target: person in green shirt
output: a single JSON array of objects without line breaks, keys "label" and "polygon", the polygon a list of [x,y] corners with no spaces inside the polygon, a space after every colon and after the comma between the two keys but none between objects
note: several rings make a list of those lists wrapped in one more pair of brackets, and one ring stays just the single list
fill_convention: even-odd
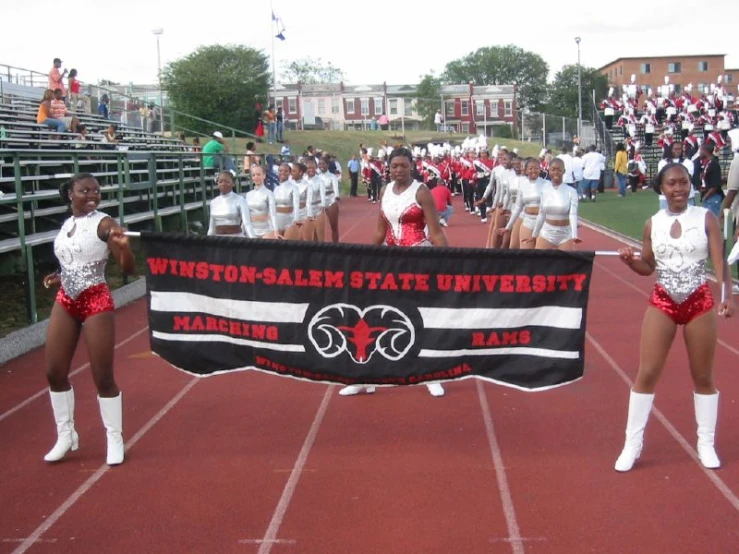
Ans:
[{"label": "person in green shirt", "polygon": [[228,147],[225,143],[221,132],[217,131],[213,133],[213,138],[203,146],[202,150],[203,154],[203,167],[208,169],[231,170],[236,170],[232,156],[228,156]]}]

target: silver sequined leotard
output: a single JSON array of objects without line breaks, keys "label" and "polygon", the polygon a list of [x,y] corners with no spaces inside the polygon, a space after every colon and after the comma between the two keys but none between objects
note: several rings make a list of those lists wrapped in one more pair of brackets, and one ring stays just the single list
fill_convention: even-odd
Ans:
[{"label": "silver sequined leotard", "polygon": [[276,205],[274,196],[272,192],[264,186],[259,186],[248,192],[245,197],[248,208],[252,226],[257,237],[261,237],[268,233],[277,231]]},{"label": "silver sequined leotard", "polygon": [[249,211],[244,198],[232,191],[225,195],[221,194],[212,200],[210,206],[210,220],[208,232],[209,236],[216,235],[216,228],[219,226],[237,226],[241,227],[241,233],[227,236],[240,236],[254,238],[255,234],[249,216]]},{"label": "silver sequined leotard", "polygon": [[300,201],[299,192],[294,182],[288,179],[277,186],[273,191],[277,213],[277,220],[278,230],[283,231],[292,225],[298,218],[300,207]]},{"label": "silver sequined leotard", "polygon": [[108,244],[98,237],[98,227],[101,221],[108,216],[104,212],[94,211],[82,217],[71,217],[64,222],[54,242],[54,252],[60,264],[61,270],[61,284],[67,296],[74,300],[85,290],[93,286],[105,283],[105,270],[109,254]]}]

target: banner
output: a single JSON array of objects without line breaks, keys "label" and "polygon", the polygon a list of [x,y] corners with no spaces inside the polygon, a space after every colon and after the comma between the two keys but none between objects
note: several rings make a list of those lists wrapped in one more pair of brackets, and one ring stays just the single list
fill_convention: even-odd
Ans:
[{"label": "banner", "polygon": [[234,370],[256,369],[279,375],[337,384],[407,385],[476,377],[527,390],[544,389],[571,382],[583,376],[586,311],[594,253],[444,248],[413,248],[245,239],[226,237],[195,237],[172,234],[142,233],[141,239],[145,257],[151,350],[179,369],[201,377]]}]

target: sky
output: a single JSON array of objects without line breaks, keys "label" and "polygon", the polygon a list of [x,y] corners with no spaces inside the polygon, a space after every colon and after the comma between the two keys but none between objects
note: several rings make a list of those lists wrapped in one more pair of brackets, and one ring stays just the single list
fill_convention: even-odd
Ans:
[{"label": "sky", "polygon": [[[581,37],[580,58],[583,66],[600,67],[620,57],[659,55],[726,54],[726,68],[739,68],[739,43],[733,39],[739,19],[739,0],[714,0],[702,9],[707,16],[689,15],[695,0],[672,0],[668,3],[595,1],[578,3],[578,9],[564,9],[568,4],[529,0],[526,5],[499,1],[459,3],[466,8],[457,11],[449,2],[358,2],[342,0],[220,0],[213,2],[194,0],[192,10],[183,2],[135,0],[114,4],[88,0],[74,0],[74,23],[68,9],[56,34],[43,33],[33,23],[40,13],[54,14],[59,11],[59,0],[28,0],[8,3],[2,7],[4,22],[19,22],[4,26],[0,38],[0,72],[8,72],[1,64],[48,72],[55,57],[62,58],[65,69],[77,68],[81,81],[95,83],[102,79],[135,84],[157,83],[157,40],[152,30],[160,28],[161,67],[188,54],[200,46],[214,44],[240,44],[260,49],[271,58],[273,47],[272,11],[283,20],[285,41],[273,39],[278,81],[282,64],[307,57],[329,63],[343,70],[346,84],[416,84],[425,73],[443,71],[445,64],[485,46],[513,44],[540,55],[550,66],[550,79],[564,64],[577,64],[578,50],[574,37]],[[713,28],[695,31],[697,22],[714,18]],[[524,6],[520,15],[507,7]]]}]

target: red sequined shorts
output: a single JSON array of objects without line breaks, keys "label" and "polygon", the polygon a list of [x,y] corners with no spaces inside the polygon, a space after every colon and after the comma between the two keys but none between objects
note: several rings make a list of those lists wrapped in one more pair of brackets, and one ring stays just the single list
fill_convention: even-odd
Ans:
[{"label": "red sequined shorts", "polygon": [[705,283],[699,287],[685,300],[681,303],[677,303],[670,297],[668,293],[660,284],[656,283],[648,303],[658,309],[673,320],[676,325],[685,325],[694,319],[702,315],[712,309],[714,305],[713,297],[708,284]]},{"label": "red sequined shorts", "polygon": [[88,318],[101,313],[114,310],[114,302],[107,284],[101,283],[84,290],[75,300],[71,299],[61,286],[56,297],[56,302],[60,304],[69,314],[79,322],[83,322]]}]

